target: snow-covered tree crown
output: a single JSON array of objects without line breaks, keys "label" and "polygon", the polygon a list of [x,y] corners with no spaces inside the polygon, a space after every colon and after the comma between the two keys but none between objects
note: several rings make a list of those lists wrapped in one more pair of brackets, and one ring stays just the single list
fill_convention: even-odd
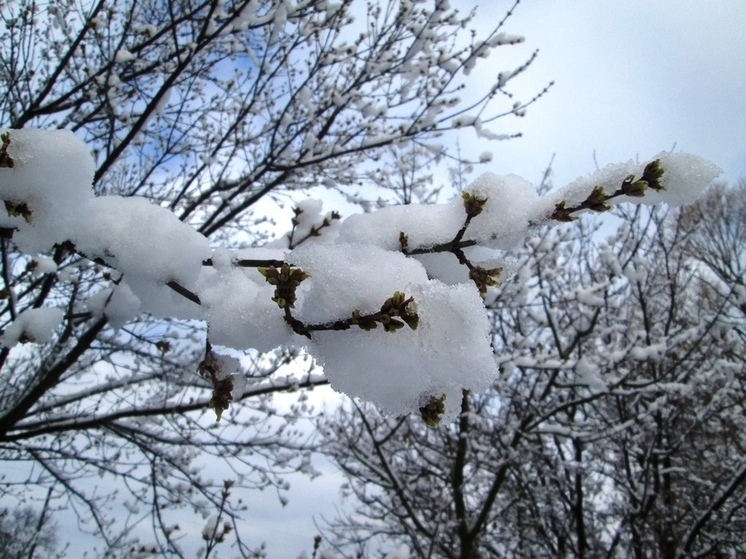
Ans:
[{"label": "snow-covered tree crown", "polygon": [[[158,316],[206,321],[208,335],[207,354],[198,370],[216,386],[212,404],[219,416],[231,400],[233,362],[213,352],[212,345],[266,351],[281,346],[304,346],[322,364],[335,389],[376,403],[390,413],[401,414],[417,409],[430,424],[457,413],[461,390],[485,391],[497,374],[483,299],[490,287],[511,274],[502,251],[517,245],[534,226],[571,220],[584,211],[604,211],[619,201],[681,205],[692,201],[721,174],[717,166],[695,155],[664,152],[642,164],[631,162],[609,166],[546,196],[539,196],[532,184],[514,175],[482,175],[453,200],[445,204],[394,206],[340,220],[337,214],[322,215],[320,202],[306,201],[297,206],[290,242],[234,251],[211,247],[206,237],[166,209],[138,197],[95,196],[92,189],[94,166],[86,145],[69,131],[0,130],[0,195],[6,210],[0,219],[3,236],[12,239],[19,250],[33,256],[60,247],[117,270],[110,287],[88,298],[87,309],[34,308],[19,315],[2,335],[2,345],[12,347],[19,341],[45,342],[59,324],[81,310],[106,319],[116,329],[143,311]],[[48,274],[56,270],[46,258],[34,260]]]}]

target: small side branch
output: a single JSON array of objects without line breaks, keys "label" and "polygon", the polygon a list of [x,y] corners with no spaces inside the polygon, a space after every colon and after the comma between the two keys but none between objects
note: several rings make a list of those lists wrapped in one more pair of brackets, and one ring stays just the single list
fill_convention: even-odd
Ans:
[{"label": "small side branch", "polygon": [[583,210],[587,210],[599,213],[609,211],[612,207],[607,203],[616,198],[623,196],[638,198],[644,197],[648,188],[658,191],[665,190],[660,180],[665,170],[661,167],[660,160],[657,159],[646,165],[641,177],[637,179],[631,174],[624,179],[620,187],[611,194],[607,194],[603,186],[596,186],[586,200],[574,206],[566,207],[566,202],[562,201],[555,205],[555,209],[549,218],[562,222],[570,222],[577,219],[576,214]]},{"label": "small side branch", "polygon": [[[274,266],[278,268],[287,263],[281,260],[269,259],[239,259],[232,261],[232,265],[239,267],[256,268]],[[214,264],[211,258],[203,261],[202,266],[213,266]]]},{"label": "small side branch", "polygon": [[178,294],[195,303],[198,305],[201,305],[201,301],[198,295],[191,291],[174,281],[170,281],[165,284]]},{"label": "small side branch", "polygon": [[497,285],[497,279],[504,269],[500,267],[487,269],[472,263],[466,255],[463,249],[478,244],[473,240],[463,240],[472,219],[481,213],[488,199],[463,191],[462,196],[466,217],[462,226],[450,242],[437,245],[427,248],[421,248],[409,250],[408,246],[409,242],[408,236],[402,231],[399,236],[400,248],[401,252],[407,256],[412,256],[420,254],[451,253],[457,258],[458,262],[469,270],[469,278],[477,287],[482,298],[487,294],[487,287]]}]

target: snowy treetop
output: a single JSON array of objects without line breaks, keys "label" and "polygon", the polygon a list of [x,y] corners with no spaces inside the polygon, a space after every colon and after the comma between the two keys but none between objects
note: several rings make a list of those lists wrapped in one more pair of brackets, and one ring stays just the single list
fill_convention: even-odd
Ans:
[{"label": "snowy treetop", "polygon": [[[696,155],[664,152],[641,164],[634,162],[612,165],[543,197],[530,182],[514,175],[483,174],[453,200],[445,204],[394,206],[340,220],[336,213],[324,215],[320,202],[305,201],[296,209],[292,243],[233,251],[211,246],[207,238],[167,210],[142,198],[93,195],[93,163],[87,146],[69,131],[0,130],[0,195],[7,209],[0,218],[2,234],[31,257],[61,247],[116,270],[110,286],[89,298],[87,311],[106,317],[115,329],[144,311],[156,316],[203,320],[207,326],[209,345],[268,351],[279,346],[304,346],[323,365],[334,389],[374,402],[390,413],[403,414],[419,408],[426,421],[433,423],[458,412],[461,390],[484,391],[499,372],[490,343],[490,324],[482,301],[491,286],[506,279],[503,252],[521,242],[531,229],[547,223],[569,221],[586,211],[604,211],[617,202],[684,204],[691,202],[720,175],[720,168]],[[44,343],[67,317],[62,309],[34,309],[21,314],[2,335],[2,344],[9,348],[21,341]],[[200,368],[210,374],[217,390],[230,388],[230,369],[221,367],[221,360],[209,354]],[[219,415],[229,399],[215,406]]]}]

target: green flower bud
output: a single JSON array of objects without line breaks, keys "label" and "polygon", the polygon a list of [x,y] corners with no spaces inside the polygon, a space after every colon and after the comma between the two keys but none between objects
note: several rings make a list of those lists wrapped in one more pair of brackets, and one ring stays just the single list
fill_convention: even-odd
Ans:
[{"label": "green flower bud", "polygon": [[5,200],[4,204],[8,215],[12,217],[22,217],[26,223],[31,223],[32,219],[32,213],[31,211],[25,202],[17,203],[9,200]]},{"label": "green flower bud", "polygon": [[550,217],[554,220],[562,222],[571,222],[577,220],[577,217],[571,215],[570,210],[566,208],[566,204],[565,201],[560,201],[562,202],[557,203],[554,211]]},{"label": "green flower bud", "polygon": [[355,310],[352,314],[352,323],[358,325],[362,330],[369,331],[375,329],[377,326],[376,320],[371,317],[362,316],[359,310]]},{"label": "green flower bud", "polygon": [[633,182],[629,181],[630,182],[625,181],[622,186],[622,191],[626,196],[633,197],[644,197],[645,194],[648,187],[648,183],[644,180],[638,180]]},{"label": "green flower bud", "polygon": [[434,428],[438,426],[445,411],[445,402],[446,396],[443,395],[439,397],[431,397],[428,403],[419,409],[421,417],[428,426]]},{"label": "green flower bud", "polygon": [[262,267],[257,268],[258,272],[264,276],[268,284],[276,286],[275,292],[272,300],[276,302],[280,308],[288,307],[293,309],[296,298],[295,291],[299,284],[311,275],[298,268],[293,268],[285,262],[278,271],[277,267],[271,266],[266,268]]},{"label": "green flower bud", "polygon": [[8,131],[0,136],[0,168],[14,168],[15,162],[10,156],[7,151],[7,149],[10,144],[10,135]]},{"label": "green flower bud", "polygon": [[582,204],[583,207],[596,212],[605,212],[610,210],[612,208],[606,202],[608,198],[602,186],[596,186],[592,192]]},{"label": "green flower bud", "polygon": [[497,281],[496,278],[502,273],[503,269],[499,267],[491,269],[487,269],[477,266],[470,270],[469,277],[475,284],[483,298],[486,294],[488,287],[497,285]]},{"label": "green flower bud", "polygon": [[660,159],[655,159],[652,163],[647,164],[643,172],[642,178],[652,190],[665,190],[664,186],[659,182],[665,171],[661,166]]},{"label": "green flower bud", "polygon": [[382,322],[385,332],[395,332],[405,326],[405,324],[397,319],[390,318],[386,322]]},{"label": "green flower bud", "polygon": [[472,193],[464,191],[462,195],[465,210],[468,218],[472,218],[475,217],[481,213],[488,199],[486,198],[482,198]]},{"label": "green flower bud", "polygon": [[402,231],[399,235],[399,240],[400,246],[402,250],[406,250],[408,248],[409,240],[408,236]]}]

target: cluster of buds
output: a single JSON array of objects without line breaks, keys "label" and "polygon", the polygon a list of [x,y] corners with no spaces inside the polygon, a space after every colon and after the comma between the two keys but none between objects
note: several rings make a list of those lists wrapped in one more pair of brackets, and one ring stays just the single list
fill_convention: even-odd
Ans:
[{"label": "cluster of buds", "polygon": [[13,217],[22,217],[26,223],[31,223],[32,219],[32,213],[27,204],[24,202],[17,203],[10,200],[5,200],[4,203],[8,216]]},{"label": "cluster of buds", "polygon": [[574,215],[573,217],[572,212],[577,210],[574,208],[566,208],[566,201],[561,201],[555,205],[555,208],[551,216],[550,216],[553,220],[561,222],[571,222],[577,219]]},{"label": "cluster of buds", "polygon": [[445,404],[446,396],[444,395],[438,397],[431,397],[426,405],[419,408],[420,415],[422,419],[428,426],[433,428],[438,426],[445,411]]},{"label": "cluster of buds", "polygon": [[[226,537],[232,532],[233,528],[231,522],[227,521],[223,522],[222,526],[218,526],[217,523],[212,523],[209,521],[202,533],[202,537],[204,541],[212,541],[217,544],[225,542]],[[221,493],[221,497],[222,501],[220,505],[221,513],[224,508],[227,500],[230,495],[230,490],[234,483],[232,480],[224,480],[224,487]]]},{"label": "cluster of buds", "polygon": [[562,222],[573,222],[579,218],[573,214],[578,211],[584,209],[596,212],[604,212],[609,211],[612,207],[606,202],[613,197],[607,194],[602,186],[596,186],[586,199],[582,203],[575,207],[567,208],[564,200],[556,204],[555,209],[551,217],[554,220]]},{"label": "cluster of buds", "polygon": [[623,182],[620,190],[622,194],[632,197],[643,197],[648,187],[657,191],[664,190],[664,186],[659,182],[665,170],[660,166],[660,159],[656,160],[646,165],[641,178],[636,181],[634,175],[629,175]]},{"label": "cluster of buds", "polygon": [[469,220],[479,215],[482,211],[488,199],[480,197],[475,194],[464,191],[462,195],[463,202],[466,213]]},{"label": "cluster of buds", "polygon": [[7,151],[8,147],[10,144],[10,135],[8,131],[0,136],[0,168],[14,168],[15,164],[14,160],[10,156]]},{"label": "cluster of buds", "polygon": [[636,179],[632,173],[623,180],[618,190],[608,195],[602,186],[596,186],[588,197],[580,204],[574,207],[567,207],[565,201],[557,203],[551,216],[554,220],[562,222],[571,222],[578,218],[572,214],[578,211],[585,209],[596,212],[604,212],[611,209],[608,201],[619,196],[638,197],[643,197],[649,187],[657,192],[665,189],[660,180],[664,173],[660,160],[656,159],[646,165],[640,179]]},{"label": "cluster of buds", "polygon": [[596,186],[588,197],[581,205],[581,208],[600,213],[608,211],[612,208],[608,203],[609,197],[602,186]]},{"label": "cluster of buds", "polygon": [[409,237],[402,231],[400,231],[399,236],[399,241],[402,252],[406,252],[408,248],[409,244]]},{"label": "cluster of buds", "polygon": [[216,414],[216,420],[220,421],[223,411],[229,408],[230,403],[232,400],[233,380],[232,376],[222,374],[222,370],[220,362],[216,356],[212,351],[208,351],[205,357],[198,366],[198,373],[203,377],[210,381],[213,386],[213,394],[208,405],[209,408],[214,410]]},{"label": "cluster of buds", "polygon": [[272,299],[282,309],[289,308],[293,308],[296,301],[296,290],[302,281],[303,281],[311,276],[299,268],[292,267],[285,262],[279,269],[274,266],[257,268],[258,272],[263,275],[268,283],[276,287],[274,295]]},{"label": "cluster of buds", "polygon": [[[13,217],[22,217],[27,223],[31,223],[32,213],[26,202],[15,202],[11,200],[5,200],[4,203],[8,216]],[[7,132],[0,136],[0,168],[15,168],[15,162],[8,153],[8,148],[10,144],[10,134]]]},{"label": "cluster of buds", "polygon": [[395,332],[407,325],[414,331],[419,323],[419,317],[413,297],[407,298],[403,292],[397,291],[393,296],[385,301],[380,310],[380,312],[369,315],[362,315],[359,310],[355,310],[352,314],[351,323],[357,325],[362,329],[368,331],[377,328],[377,323],[381,323],[386,332]]},{"label": "cluster of buds", "polygon": [[332,221],[341,219],[341,214],[333,210],[330,215],[324,218],[321,224],[317,226],[316,225],[312,226],[309,232],[309,237],[316,237],[321,235],[321,231],[322,229],[331,225]]},{"label": "cluster of buds", "polygon": [[497,279],[501,274],[504,268],[500,267],[490,269],[486,269],[480,266],[475,266],[470,269],[469,275],[470,280],[474,282],[478,289],[481,296],[483,297],[486,295],[488,287],[497,285]]},{"label": "cluster of buds", "polygon": [[[380,312],[381,316],[380,320],[386,332],[393,332],[403,327],[405,322],[412,330],[416,329],[419,323],[419,318],[413,297],[406,298],[404,292],[396,291],[393,296],[385,301],[381,308]],[[400,317],[401,321],[394,318],[392,317]]]}]

